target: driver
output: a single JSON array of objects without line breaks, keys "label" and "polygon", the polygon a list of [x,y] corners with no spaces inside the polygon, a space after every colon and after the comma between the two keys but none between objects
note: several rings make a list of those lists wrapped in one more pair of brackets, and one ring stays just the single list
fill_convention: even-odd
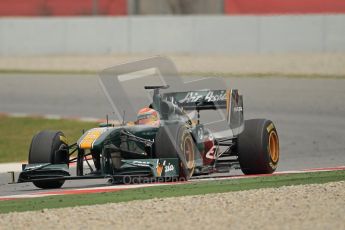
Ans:
[{"label": "driver", "polygon": [[136,124],[139,125],[145,125],[158,126],[160,125],[160,121],[159,114],[156,110],[146,107],[141,109],[140,109],[137,115],[137,119]]}]

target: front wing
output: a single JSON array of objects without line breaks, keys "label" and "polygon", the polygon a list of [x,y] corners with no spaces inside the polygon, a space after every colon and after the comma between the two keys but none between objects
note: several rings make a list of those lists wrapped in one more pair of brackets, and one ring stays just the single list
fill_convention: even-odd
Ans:
[{"label": "front wing", "polygon": [[38,181],[61,180],[67,180],[101,178],[140,177],[163,178],[178,178],[180,169],[179,162],[178,158],[157,158],[153,159],[125,159],[121,160],[121,166],[116,168],[109,164],[110,170],[107,170],[107,173],[95,174],[90,173],[82,176],[71,176],[67,164],[24,164],[23,169],[18,178],[18,183]]}]

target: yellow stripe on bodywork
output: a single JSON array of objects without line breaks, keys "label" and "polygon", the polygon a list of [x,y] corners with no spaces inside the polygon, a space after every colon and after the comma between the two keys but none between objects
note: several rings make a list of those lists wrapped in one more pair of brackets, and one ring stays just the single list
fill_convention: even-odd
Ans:
[{"label": "yellow stripe on bodywork", "polygon": [[96,128],[89,130],[84,136],[82,140],[79,145],[79,148],[84,149],[91,149],[93,144],[101,135],[106,129],[104,128]]},{"label": "yellow stripe on bodywork", "polygon": [[66,144],[67,146],[68,144],[68,142],[66,137],[64,136],[59,136],[60,141]]}]

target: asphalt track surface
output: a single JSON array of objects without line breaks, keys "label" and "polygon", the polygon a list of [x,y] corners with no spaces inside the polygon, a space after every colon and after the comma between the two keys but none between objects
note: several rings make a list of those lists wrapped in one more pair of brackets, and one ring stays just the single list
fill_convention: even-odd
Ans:
[{"label": "asphalt track surface", "polygon": [[[270,78],[223,78],[229,88],[237,88],[244,97],[245,119],[260,118],[269,118],[276,124],[280,140],[281,156],[278,171],[297,170],[312,168],[321,168],[345,165],[345,79],[308,79],[282,78],[278,76]],[[91,75],[51,75],[39,74],[35,75],[27,74],[0,74],[0,112],[16,113],[53,114],[67,116],[104,118],[106,114],[111,114],[111,109],[98,83],[98,77]],[[6,185],[7,174],[0,174],[0,195],[27,193],[36,189],[30,184]],[[90,181],[67,181],[63,188],[77,188],[91,186],[104,186],[105,180],[94,180]],[[242,174],[238,170],[235,174]]]}]

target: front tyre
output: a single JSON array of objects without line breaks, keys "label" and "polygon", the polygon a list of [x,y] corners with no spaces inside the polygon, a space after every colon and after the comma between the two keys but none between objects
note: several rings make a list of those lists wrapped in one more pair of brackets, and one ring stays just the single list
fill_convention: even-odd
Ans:
[{"label": "front tyre", "polygon": [[[60,131],[42,131],[33,137],[33,138],[30,146],[28,164],[43,163],[60,164],[62,163],[69,164],[68,146],[65,135]],[[32,183],[38,188],[47,189],[60,188],[64,184],[65,180],[50,181],[46,181],[42,180],[43,181],[36,181]]]},{"label": "front tyre", "polygon": [[188,180],[193,174],[195,166],[196,146],[192,137],[190,133],[184,124],[171,124],[160,127],[156,135],[155,144],[155,153],[157,158],[178,158],[180,161],[180,165],[179,180]]},{"label": "front tyre", "polygon": [[264,119],[255,119],[251,120],[245,120],[245,128],[243,132],[239,135],[238,142],[238,153],[239,161],[241,168],[242,172],[247,175],[254,174],[271,174],[277,169],[280,154],[279,149],[279,140],[277,131],[272,121]]}]

